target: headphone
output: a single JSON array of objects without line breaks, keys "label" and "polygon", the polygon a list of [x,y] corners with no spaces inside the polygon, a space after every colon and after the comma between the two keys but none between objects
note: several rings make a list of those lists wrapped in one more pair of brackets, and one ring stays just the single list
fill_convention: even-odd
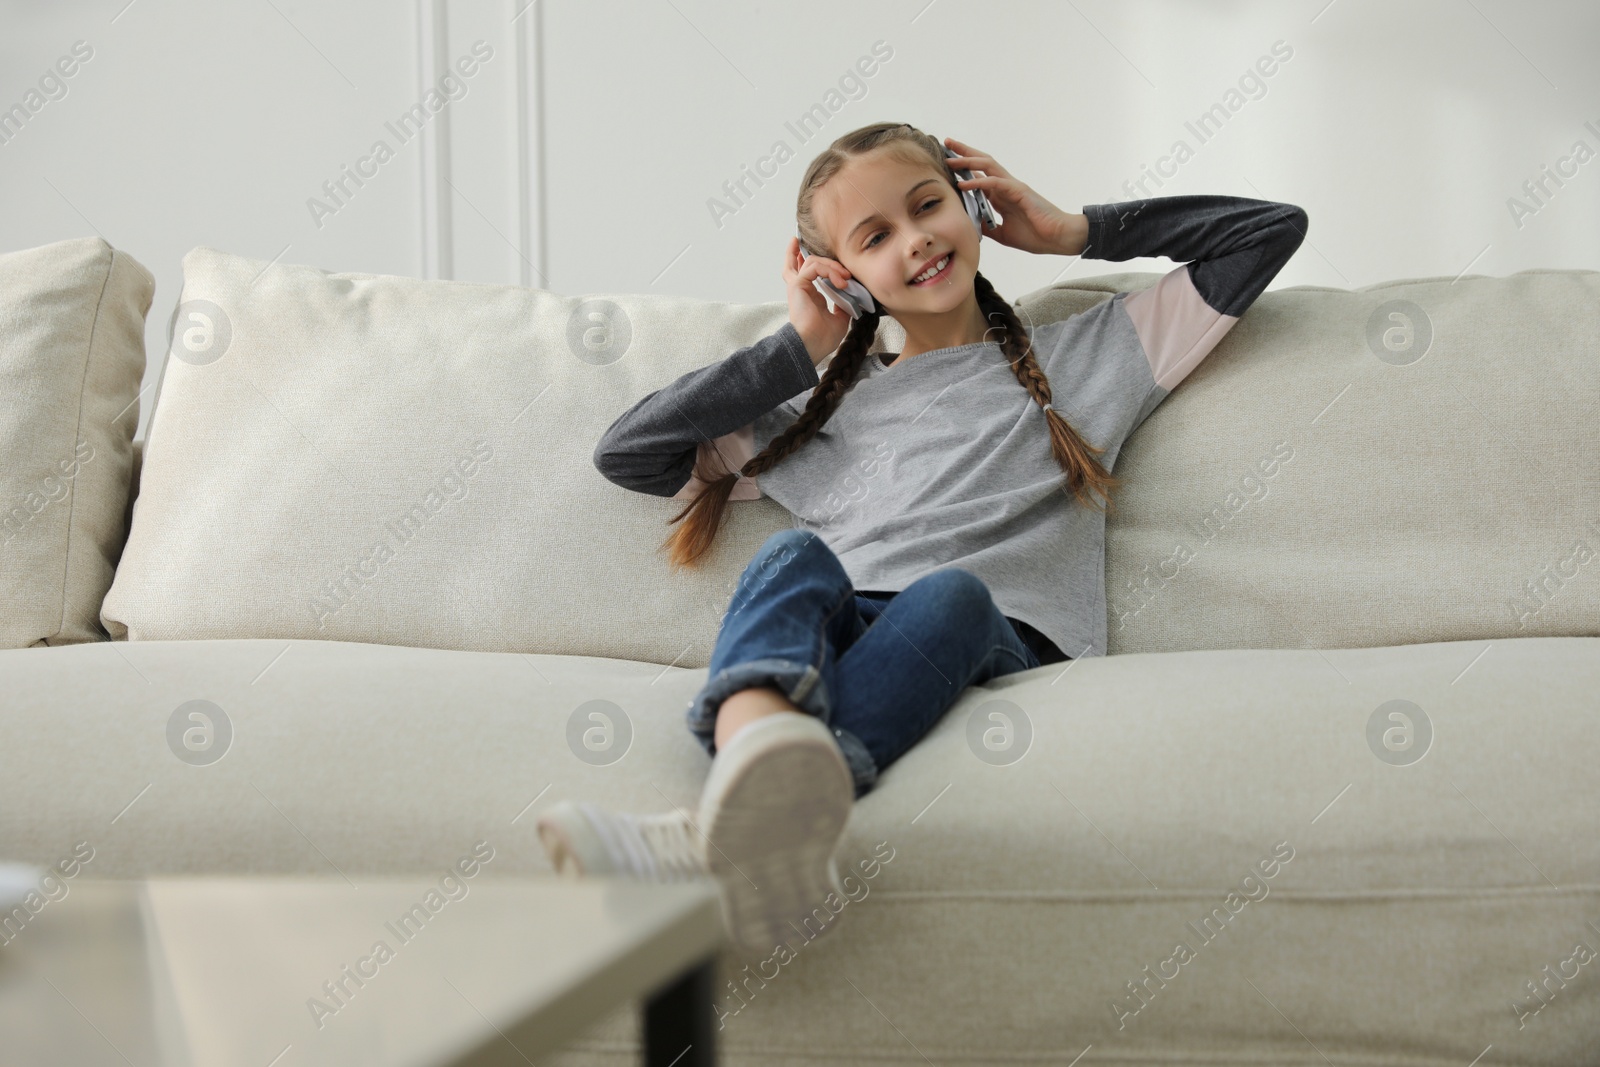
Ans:
[{"label": "headphone", "polygon": [[[857,319],[865,312],[876,312],[877,305],[864,286],[851,277],[842,292],[826,278],[818,277],[813,280],[813,285],[827,302],[830,314],[838,307],[844,307],[852,319]],[[1004,221],[981,190],[960,189],[967,214],[981,236],[985,226],[996,228]],[[968,169],[948,168],[959,180],[972,180],[974,174]],[[959,155],[941,143],[945,159]],[[803,258],[809,258],[810,254],[801,242],[800,249]]]}]

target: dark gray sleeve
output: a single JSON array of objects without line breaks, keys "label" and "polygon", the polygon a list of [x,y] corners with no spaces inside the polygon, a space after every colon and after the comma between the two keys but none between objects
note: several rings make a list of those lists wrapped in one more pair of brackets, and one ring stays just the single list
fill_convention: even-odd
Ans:
[{"label": "dark gray sleeve", "polygon": [[739,430],[800,393],[816,387],[821,380],[793,323],[785,323],[779,330],[717,362],[687,373],[668,385],[643,397],[614,421],[599,440],[592,459],[602,476],[625,489],[670,498],[689,483],[699,444]]},{"label": "dark gray sleeve", "polygon": [[1159,255],[1187,264],[1192,282],[1205,303],[1218,313],[1238,317],[1252,304],[1300,246],[1307,232],[1308,218],[1304,210],[1296,205],[1221,195],[1181,195],[1084,206],[1090,229],[1082,257],[1112,261]]}]

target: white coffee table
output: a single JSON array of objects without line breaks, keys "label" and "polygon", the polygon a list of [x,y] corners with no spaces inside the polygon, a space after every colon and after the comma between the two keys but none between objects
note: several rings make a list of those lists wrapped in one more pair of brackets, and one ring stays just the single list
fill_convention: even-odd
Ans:
[{"label": "white coffee table", "polygon": [[644,1000],[645,1062],[652,1067],[687,1067],[715,1062],[713,991],[723,932],[715,884],[709,880],[658,885],[629,880],[457,879],[447,893],[438,878],[374,879],[353,876],[353,884],[339,879],[155,879],[139,882],[75,880],[67,896],[46,906],[0,950],[0,1048],[16,1063],[161,1064],[170,1067],[287,1067],[363,1064],[432,1067],[527,1063],[560,1047],[624,1003]]}]

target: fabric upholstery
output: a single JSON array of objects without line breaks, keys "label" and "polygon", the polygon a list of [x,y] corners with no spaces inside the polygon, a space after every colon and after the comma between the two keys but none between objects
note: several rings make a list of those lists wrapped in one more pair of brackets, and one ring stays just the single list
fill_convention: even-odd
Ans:
[{"label": "fabric upholstery", "polygon": [[[1068,1063],[1092,1043],[1084,1062],[1467,1065],[1492,1042],[1494,1063],[1564,1066],[1595,1061],[1600,984],[1563,963],[1578,942],[1600,947],[1600,783],[1592,765],[1600,744],[1600,638],[1537,638],[1339,650],[1234,650],[1110,656],[1039,668],[973,688],[856,804],[837,856],[843,870],[857,870],[835,931],[782,959],[725,957],[720,1040],[729,1065]],[[534,830],[539,813],[566,798],[628,811],[693,810],[711,760],[683,727],[680,711],[706,672],[612,659],[445,651],[359,643],[261,640],[123,643],[1,651],[0,751],[30,753],[0,777],[0,855],[49,865],[88,840],[93,877],[186,874],[400,875],[442,870],[482,837],[497,851],[483,877],[552,875]],[[196,698],[222,709],[232,736],[222,758],[201,766],[180,760],[168,740],[173,713]],[[636,1064],[634,1013],[621,1008],[555,1065]],[[967,739],[999,709],[1031,737],[1014,763],[986,763]],[[1419,758],[1400,766],[1379,756],[1393,700],[1405,700]],[[600,765],[579,757],[568,737],[606,713],[620,757]],[[1539,1005],[1523,983],[1545,981],[1545,966],[1568,977],[1520,1027],[1512,1004]],[[1125,984],[1149,981],[1149,1005],[1124,1018],[1140,1001]],[[1181,940],[1195,957],[1163,968]],[[748,979],[743,1002],[724,983]],[[893,858],[865,878],[875,852]]]},{"label": "fabric upholstery", "polygon": [[0,605],[0,647],[15,648],[106,640],[98,617],[125,539],[132,438],[139,416],[138,398],[145,365],[144,330],[155,287],[154,275],[129,255],[92,236],[0,255]]},{"label": "fabric upholstery", "polygon": [[[1503,279],[1418,279],[1353,291],[1301,287],[1267,292],[1127,444],[1114,472],[1127,480],[1107,536],[1113,655],[1042,667],[969,689],[855,807],[838,854],[851,896],[835,932],[785,958],[724,954],[718,1042],[730,1067],[851,1063],[1451,1066],[1475,1062],[1562,1066],[1600,1058],[1600,987],[1588,972],[1600,935],[1599,637],[1584,544],[1594,544],[1592,436],[1594,272],[1535,270]],[[733,581],[760,541],[791,519],[768,499],[740,502],[707,571],[671,576],[655,549],[678,502],[615,490],[590,467],[590,449],[614,416],[649,391],[778,327],[785,310],[633,296],[570,299],[539,291],[273,267],[200,248],[185,258],[185,336],[213,345],[226,315],[228,349],[169,358],[144,453],[132,531],[104,613],[119,642],[0,651],[0,751],[28,754],[0,775],[0,857],[50,865],[89,841],[94,876],[309,873],[332,878],[439,871],[481,838],[498,850],[487,877],[552,876],[534,825],[559,800],[590,800],[624,812],[693,811],[711,761],[684,725]],[[637,1013],[630,1004],[548,1062],[563,1067],[638,1063]],[[1126,273],[1056,286],[1020,300],[1023,317],[1045,322],[1161,277]],[[319,628],[307,602],[348,568],[348,600]],[[1532,582],[1543,598],[1518,630],[1505,603]],[[998,761],[985,737],[1004,722],[1018,758]],[[1418,360],[1389,345],[1427,329],[1431,348]],[[615,748],[597,756],[580,738],[602,721]],[[1386,318],[1391,299],[1426,310],[1408,326]],[[1144,582],[1136,610],[1116,590]]]},{"label": "fabric upholstery", "polygon": [[[652,389],[776,330],[787,314],[781,303],[747,306],[638,295],[571,297],[525,288],[328,272],[195,249],[185,258],[184,306],[216,305],[230,327],[226,351],[212,359],[168,358],[147,438],[139,509],[103,615],[109,633],[134,640],[263,637],[348,640],[470,650],[589,655],[705,667],[736,578],[765,537],[795,520],[771,499],[736,500],[713,552],[696,571],[672,573],[661,548],[683,503],[619,490],[592,468],[592,445],[616,416]],[[1592,337],[1600,330],[1600,272],[1528,271],[1507,278],[1413,279],[1351,291],[1302,286],[1267,292],[1124,446],[1113,473],[1124,480],[1106,530],[1109,653],[1215,648],[1375,647],[1412,641],[1598,633],[1600,585],[1573,580],[1588,546],[1600,544],[1600,480],[1579,461],[1600,396]],[[1023,320],[1039,325],[1159,281],[1156,273],[1123,273],[1065,283],[1020,299]],[[1371,313],[1399,298],[1426,310],[1431,351],[1405,366],[1382,360],[1368,341]]]},{"label": "fabric upholstery", "polygon": [[[1112,473],[1124,481],[1107,522],[1108,654],[1204,649],[1375,647],[1410,642],[1600,634],[1600,496],[1593,436],[1600,400],[1600,271],[1528,270],[1503,278],[1475,276],[1402,280],[1350,290],[1301,286],[1267,291],[1123,446]],[[1029,294],[1019,301],[1027,320],[1050,321],[1122,291],[1141,288],[1156,275],[1128,274],[1089,278]],[[1414,351],[1393,353],[1372,339],[1374,315],[1403,340],[1409,332]],[[1416,308],[1397,321],[1385,309],[1399,300]]]}]

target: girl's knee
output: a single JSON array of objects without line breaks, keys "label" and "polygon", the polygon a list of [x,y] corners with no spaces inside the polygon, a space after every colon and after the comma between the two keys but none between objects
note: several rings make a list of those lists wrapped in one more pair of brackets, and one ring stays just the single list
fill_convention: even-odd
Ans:
[{"label": "girl's knee", "polygon": [[991,592],[984,581],[970,572],[956,567],[948,567],[933,572],[919,579],[899,595],[905,596],[916,591],[918,595],[934,597],[942,610],[958,615],[979,614],[993,607]]},{"label": "girl's knee", "polygon": [[808,558],[813,566],[830,561],[842,576],[844,569],[825,542],[813,532],[797,528],[792,528],[778,531],[767,538],[755,555],[747,569],[760,577],[769,578],[774,576],[778,570],[796,560]]},{"label": "girl's knee", "polygon": [[812,531],[796,527],[778,531],[769,536],[763,544],[758,554],[766,554],[783,550],[798,551],[819,546],[826,547],[820,538]]}]

